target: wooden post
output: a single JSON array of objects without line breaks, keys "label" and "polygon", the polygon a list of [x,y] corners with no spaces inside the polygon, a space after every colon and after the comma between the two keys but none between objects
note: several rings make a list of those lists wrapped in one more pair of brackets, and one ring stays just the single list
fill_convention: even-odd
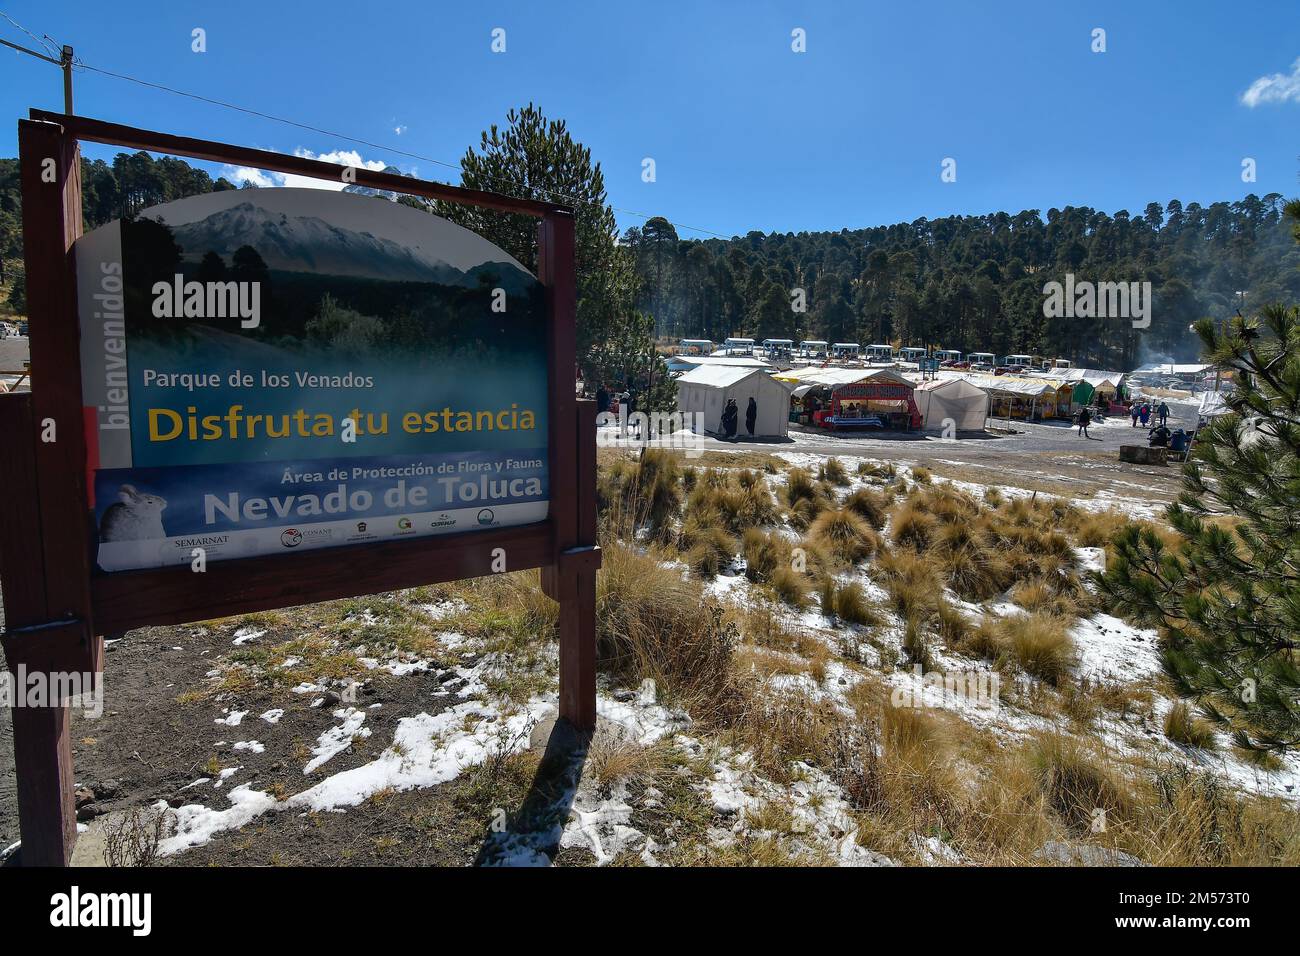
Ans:
[{"label": "wooden post", "polygon": [[[46,622],[63,619],[90,620],[91,527],[86,480],[86,452],[80,374],[80,339],[73,244],[82,232],[79,148],[74,140],[55,124],[22,120],[19,125],[20,164],[23,194],[23,227],[32,375],[32,411],[42,530],[41,544],[48,570]],[[53,440],[42,440],[41,433],[53,427]]]},{"label": "wooden post", "polygon": [[560,673],[559,704],[560,715],[580,730],[594,730],[596,721],[596,577],[601,557],[597,543],[595,401],[584,400],[576,403],[577,449],[577,480],[574,487],[578,516],[578,545],[564,553],[558,571],[570,579],[564,582],[559,619]]},{"label": "wooden post", "polygon": [[539,276],[546,287],[550,330],[550,367],[553,371],[550,432],[550,512],[556,538],[554,562],[542,568],[543,591],[559,603],[559,715],[581,732],[591,732],[596,724],[596,635],[595,628],[596,574],[601,558],[596,542],[595,460],[595,403],[577,401],[574,374],[576,347],[575,227],[572,215],[549,213],[539,225]]},{"label": "wooden post", "polygon": [[[0,406],[0,440],[5,448],[0,526],[5,612],[4,650],[9,670],[30,673],[98,673],[102,668],[102,641],[91,636],[90,549],[75,273],[71,244],[81,235],[80,157],[76,143],[59,125],[22,121],[19,125],[20,166],[23,195],[23,229],[34,388],[30,395],[8,395]],[[76,837],[68,701],[56,700],[39,707],[15,706],[12,712],[23,865],[67,865]]]},{"label": "wooden post", "polygon": [[[22,632],[45,622],[45,578],[38,509],[31,393],[0,394],[0,440],[6,452],[0,456],[0,486],[5,489],[0,501],[0,579],[3,583],[6,626],[3,643],[7,667],[13,674],[48,671],[49,662],[40,659],[41,642],[47,636]],[[14,735],[15,767],[22,847],[20,859],[24,865],[58,866],[68,864],[76,835],[72,764],[66,701],[44,707],[18,706],[16,700],[10,711]],[[24,689],[15,683],[16,696]]]},{"label": "wooden post", "polygon": [[14,739],[14,754],[21,842],[20,861],[23,866],[68,866],[77,837],[74,797],[74,777],[69,730],[70,713],[68,703],[64,701],[57,705],[12,707],[11,711]]}]

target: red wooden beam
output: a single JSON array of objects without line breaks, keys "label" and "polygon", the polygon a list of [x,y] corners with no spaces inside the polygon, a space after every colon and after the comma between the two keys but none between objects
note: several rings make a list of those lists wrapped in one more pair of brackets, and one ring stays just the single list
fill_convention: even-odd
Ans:
[{"label": "red wooden beam", "polygon": [[532,525],[321,549],[297,553],[211,562],[200,575],[187,565],[99,574],[92,581],[95,625],[102,633],[115,633],[149,625],[171,625],[493,574],[493,549],[505,548],[508,571],[536,568],[553,561],[553,534],[548,521]]},{"label": "red wooden beam", "polygon": [[553,213],[572,213],[569,206],[459,187],[408,177],[262,150],[135,128],[86,117],[31,109],[31,119],[61,126],[74,139],[249,167],[328,180],[338,182],[345,168],[352,171],[348,181],[362,186],[477,206],[504,212],[528,215],[540,218]]}]

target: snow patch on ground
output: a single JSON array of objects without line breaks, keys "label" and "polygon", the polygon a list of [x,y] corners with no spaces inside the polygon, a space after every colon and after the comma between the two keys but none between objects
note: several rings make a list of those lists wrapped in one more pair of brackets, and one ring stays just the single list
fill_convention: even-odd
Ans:
[{"label": "snow patch on ground", "polygon": [[[789,850],[794,856],[830,854],[840,865],[861,866],[894,865],[892,859],[858,845],[856,824],[842,790],[821,771],[803,762],[795,762],[792,767],[797,779],[788,789],[774,783],[756,772],[752,766],[752,756],[723,747],[712,755],[712,777],[703,785],[716,813],[732,821],[730,827],[716,826],[709,834],[715,845],[726,846],[745,833],[762,836],[762,831],[752,831],[749,819],[769,802],[776,801],[787,807],[793,819],[796,836],[790,840]],[[682,737],[681,744],[695,756],[704,756],[702,745]]]},{"label": "snow patch on ground", "polygon": [[1127,683],[1150,680],[1161,672],[1159,637],[1154,630],[1135,627],[1108,614],[1098,613],[1088,618],[1080,618],[1069,632],[1079,654],[1075,669],[1077,676],[1091,680],[1102,680],[1113,683]]},{"label": "snow patch on ground", "polygon": [[532,704],[524,711],[505,717],[478,700],[456,705],[436,715],[421,714],[400,719],[392,744],[376,760],[356,768],[338,773],[288,800],[292,806],[321,811],[356,806],[383,789],[401,791],[432,786],[455,779],[468,767],[494,756],[527,749],[531,725],[549,708],[549,704]]},{"label": "snow patch on ground", "polygon": [[327,730],[319,736],[317,744],[312,750],[313,758],[304,768],[303,774],[310,774],[333,757],[350,747],[355,738],[368,738],[371,734],[370,729],[363,726],[365,719],[365,712],[352,707],[334,711],[333,716],[342,720],[342,724]]},{"label": "snow patch on ground", "polygon": [[258,629],[250,627],[243,627],[236,631],[233,636],[232,644],[236,646],[241,646],[250,642],[255,641],[267,633],[266,629]]},{"label": "snow patch on ground", "polygon": [[464,613],[469,610],[469,604],[458,598],[443,601],[436,603],[419,605],[416,607],[434,621],[441,621]]},{"label": "snow patch on ground", "polygon": [[231,790],[228,795],[231,806],[222,810],[214,810],[198,805],[185,805],[172,811],[164,800],[154,805],[157,811],[170,814],[174,822],[174,834],[159,842],[159,853],[164,856],[171,855],[182,850],[207,844],[217,833],[244,826],[276,805],[276,798],[264,792],[252,790],[247,783]]}]

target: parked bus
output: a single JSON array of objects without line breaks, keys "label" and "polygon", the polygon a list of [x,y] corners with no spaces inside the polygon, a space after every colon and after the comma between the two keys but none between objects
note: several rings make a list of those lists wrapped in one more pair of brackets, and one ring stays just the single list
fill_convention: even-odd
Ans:
[{"label": "parked bus", "polygon": [[711,340],[701,339],[681,339],[677,348],[677,354],[682,355],[708,355],[712,353],[714,349],[714,344]]},{"label": "parked bus", "polygon": [[762,344],[762,347],[766,357],[770,359],[775,358],[784,358],[788,359],[792,353],[794,344],[793,340],[785,339],[765,339]]}]

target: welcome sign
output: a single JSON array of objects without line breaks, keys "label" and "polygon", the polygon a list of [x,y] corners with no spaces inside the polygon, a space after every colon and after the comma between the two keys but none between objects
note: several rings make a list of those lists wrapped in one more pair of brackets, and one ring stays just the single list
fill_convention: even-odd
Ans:
[{"label": "welcome sign", "polygon": [[76,242],[82,385],[98,566],[106,571],[189,563],[197,547],[213,560],[536,522],[548,516],[546,311],[542,285],[508,255],[476,234],[418,209],[370,196],[311,189],[235,189],[165,204],[97,229]]}]

